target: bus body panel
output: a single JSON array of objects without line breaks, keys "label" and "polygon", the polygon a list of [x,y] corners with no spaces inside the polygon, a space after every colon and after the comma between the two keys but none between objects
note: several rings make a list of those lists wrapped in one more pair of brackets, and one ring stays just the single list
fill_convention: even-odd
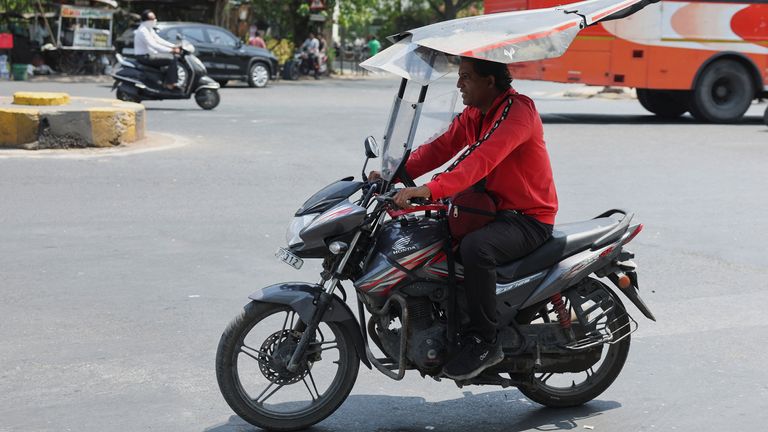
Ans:
[{"label": "bus body panel", "polygon": [[[583,30],[566,53],[558,58],[510,65],[513,77],[518,78],[608,86],[622,86],[669,90],[691,90],[700,71],[711,59],[724,55],[733,55],[750,61],[756,70],[758,90],[768,91],[768,3],[764,1],[755,3],[661,1],[658,6],[646,8],[624,19],[599,24]],[[485,0],[485,13],[558,6],[565,3],[555,0]]]}]

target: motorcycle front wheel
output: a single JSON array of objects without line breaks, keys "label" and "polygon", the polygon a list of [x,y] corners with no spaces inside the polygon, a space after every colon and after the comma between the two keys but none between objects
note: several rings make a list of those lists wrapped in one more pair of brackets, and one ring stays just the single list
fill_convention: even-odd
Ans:
[{"label": "motorcycle front wheel", "polygon": [[222,335],[216,357],[216,370],[219,387],[223,397],[236,414],[249,423],[268,430],[289,431],[304,429],[321,421],[334,412],[348,396],[356,380],[359,364],[352,337],[336,322],[322,322],[311,341],[304,358],[300,361],[298,371],[288,372],[287,365],[306,327],[295,312],[285,305],[253,302],[245,307],[243,312],[231,322]]},{"label": "motorcycle front wheel", "polygon": [[220,96],[217,90],[212,89],[208,88],[204,88],[199,90],[195,93],[195,100],[198,105],[205,110],[210,110],[215,108],[220,102]]},{"label": "motorcycle front wheel", "polygon": [[[608,342],[597,348],[602,350],[600,360],[589,369],[576,373],[542,373],[532,372],[528,383],[518,387],[521,393],[533,401],[545,406],[558,408],[579,406],[593,399],[605,391],[619,375],[627,358],[630,345],[630,321],[625,309],[618,296],[604,285],[598,282],[594,287],[603,291],[605,296],[599,303],[589,302],[583,304],[584,308],[594,307],[590,314],[605,314],[598,325],[606,325],[615,337],[615,341]],[[549,303],[528,317],[520,317],[524,324],[545,324],[558,322],[557,315]],[[569,300],[564,297],[569,314],[574,315]],[[578,299],[579,294],[573,291],[571,295]]]}]

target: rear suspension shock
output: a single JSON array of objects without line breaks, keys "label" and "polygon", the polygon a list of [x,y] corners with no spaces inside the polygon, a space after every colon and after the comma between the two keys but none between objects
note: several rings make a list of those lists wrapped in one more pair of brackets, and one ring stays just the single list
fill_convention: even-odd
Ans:
[{"label": "rear suspension shock", "polygon": [[560,325],[563,329],[567,338],[571,341],[575,340],[575,335],[572,326],[571,315],[567,310],[561,293],[555,293],[550,299],[554,306],[554,310],[557,314]]},{"label": "rear suspension shock", "polygon": [[556,293],[551,297],[551,301],[554,306],[554,311],[557,313],[559,322],[563,329],[570,329],[572,324],[570,315],[566,309],[564,301],[562,297],[561,293]]}]

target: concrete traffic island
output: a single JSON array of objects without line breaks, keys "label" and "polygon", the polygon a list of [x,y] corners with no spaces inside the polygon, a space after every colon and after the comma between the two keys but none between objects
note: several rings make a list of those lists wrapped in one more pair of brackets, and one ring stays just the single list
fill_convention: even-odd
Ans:
[{"label": "concrete traffic island", "polygon": [[112,147],[134,142],[145,138],[145,110],[143,105],[111,99],[105,99],[70,97],[65,93],[19,92],[12,98],[0,96],[0,148],[21,148],[29,150],[46,149],[60,149],[94,147]]}]

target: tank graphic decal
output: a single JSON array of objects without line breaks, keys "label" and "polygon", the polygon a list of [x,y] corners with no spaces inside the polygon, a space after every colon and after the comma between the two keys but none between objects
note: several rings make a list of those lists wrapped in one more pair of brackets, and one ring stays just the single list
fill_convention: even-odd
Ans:
[{"label": "tank graphic decal", "polygon": [[411,236],[405,236],[394,243],[392,247],[392,253],[396,254],[400,254],[406,252],[419,249],[417,245],[411,245],[411,240],[412,242]]},{"label": "tank graphic decal", "polygon": [[[369,293],[379,293],[386,294],[391,288],[395,286],[407,277],[406,273],[393,266],[394,267],[388,267],[373,276],[369,277],[367,281],[359,285],[358,288]],[[397,260],[398,265],[408,270],[412,270],[418,267],[431,258],[438,252],[442,246],[442,242],[438,242],[423,250],[417,251]]]},{"label": "tank graphic decal", "polygon": [[403,258],[397,261],[399,265],[408,269],[411,270],[417,267],[428,258],[432,255],[439,251],[442,246],[441,241],[430,246],[423,250],[410,255]]},{"label": "tank graphic decal", "polygon": [[381,274],[373,276],[369,282],[362,284],[359,288],[370,293],[378,293],[387,290],[402,280],[406,276],[405,273],[396,268],[390,268]]}]

